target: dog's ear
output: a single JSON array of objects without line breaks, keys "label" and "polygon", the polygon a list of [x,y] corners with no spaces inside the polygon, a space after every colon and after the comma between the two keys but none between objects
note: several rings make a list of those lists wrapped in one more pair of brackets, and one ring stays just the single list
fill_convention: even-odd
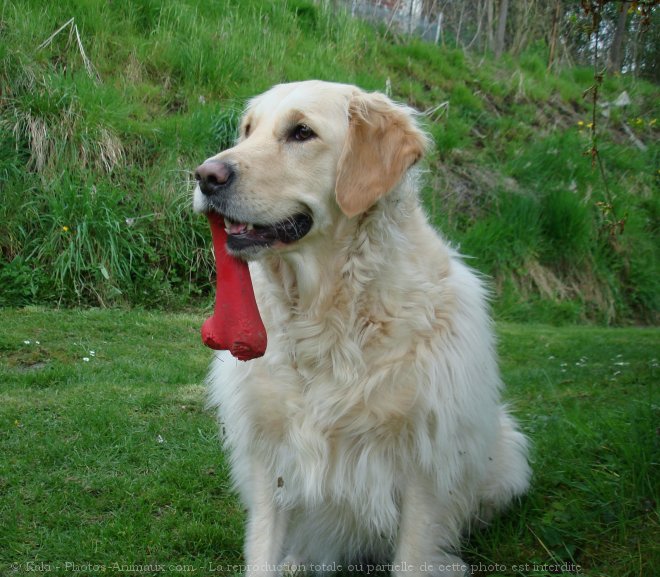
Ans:
[{"label": "dog's ear", "polygon": [[405,172],[422,157],[427,145],[427,137],[418,127],[410,109],[395,104],[383,95],[376,93],[360,93],[354,94],[349,103],[349,123],[348,134],[339,160],[336,185],[336,198],[339,206],[346,216],[351,217],[365,212],[379,199],[395,187],[402,178]]}]

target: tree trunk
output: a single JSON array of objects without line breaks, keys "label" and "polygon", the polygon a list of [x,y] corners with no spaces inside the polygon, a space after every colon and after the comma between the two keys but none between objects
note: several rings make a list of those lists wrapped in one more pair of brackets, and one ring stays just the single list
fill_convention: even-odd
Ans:
[{"label": "tree trunk", "polygon": [[429,21],[434,20],[437,15],[438,9],[437,4],[437,0],[422,0],[422,17]]},{"label": "tree trunk", "polygon": [[495,44],[495,57],[499,58],[504,51],[506,27],[508,14],[509,0],[501,0],[498,18],[498,26]]},{"label": "tree trunk", "polygon": [[550,50],[547,69],[550,70],[553,66],[557,50],[557,45],[562,14],[562,4],[561,0],[555,0],[555,8],[551,32],[550,43]]},{"label": "tree trunk", "polygon": [[487,25],[486,46],[484,52],[486,52],[489,50],[494,51],[494,0],[486,0]]},{"label": "tree trunk", "polygon": [[461,3],[461,8],[457,27],[456,32],[456,47],[463,46],[461,39],[461,30],[462,26],[465,7],[465,2]]},{"label": "tree trunk", "polygon": [[442,27],[443,27],[443,12],[438,12],[436,19],[436,23],[435,44],[438,45],[441,39],[443,48],[445,45],[444,35]]},{"label": "tree trunk", "polygon": [[465,45],[465,50],[471,49],[472,45],[478,40],[481,33],[484,11],[483,7],[482,2],[477,2],[477,29],[472,39],[466,47]]},{"label": "tree trunk", "polygon": [[610,48],[607,68],[610,73],[620,72],[621,70],[623,59],[623,42],[626,31],[626,25],[629,2],[623,1],[621,5],[614,36]]}]

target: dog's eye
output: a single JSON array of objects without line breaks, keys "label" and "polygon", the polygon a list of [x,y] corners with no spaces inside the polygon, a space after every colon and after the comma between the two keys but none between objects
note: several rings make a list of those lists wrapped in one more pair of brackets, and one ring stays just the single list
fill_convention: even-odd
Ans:
[{"label": "dog's eye", "polygon": [[308,125],[304,124],[298,124],[293,130],[291,134],[291,138],[297,141],[302,142],[310,139],[316,136],[314,132]]},{"label": "dog's eye", "polygon": [[249,135],[251,130],[251,126],[249,123],[245,125],[244,132],[244,136],[246,139]]}]

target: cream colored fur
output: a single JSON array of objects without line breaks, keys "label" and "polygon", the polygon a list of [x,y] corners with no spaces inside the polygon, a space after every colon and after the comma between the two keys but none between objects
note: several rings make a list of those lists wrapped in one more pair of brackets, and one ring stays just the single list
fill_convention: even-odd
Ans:
[{"label": "cream colored fur", "polygon": [[[246,212],[275,221],[305,206],[315,220],[311,232],[297,243],[263,251],[250,264],[259,306],[269,336],[265,357],[242,363],[222,352],[216,355],[209,377],[211,403],[217,407],[231,461],[233,479],[248,511],[245,558],[249,575],[272,575],[285,562],[309,567],[367,561],[390,564],[395,575],[463,575],[467,569],[456,555],[461,537],[472,523],[501,508],[528,489],[527,442],[500,401],[501,386],[486,292],[481,281],[429,224],[419,204],[415,163],[427,144],[411,110],[350,86],[311,81],[279,86],[250,102],[237,146],[216,156],[238,165],[238,182]],[[287,142],[282,136],[292,122],[309,124],[318,137],[305,143]],[[197,210],[206,210],[205,199],[197,189],[194,202]]]}]

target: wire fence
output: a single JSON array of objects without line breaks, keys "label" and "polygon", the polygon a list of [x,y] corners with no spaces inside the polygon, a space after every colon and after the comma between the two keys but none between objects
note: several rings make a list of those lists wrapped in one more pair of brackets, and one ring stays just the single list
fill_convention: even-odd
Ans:
[{"label": "wire fence", "polygon": [[386,25],[386,31],[420,36],[427,41],[437,43],[441,40],[442,28],[442,12],[431,18],[424,17],[422,0],[339,0],[334,2],[335,6],[341,5],[355,17]]}]

